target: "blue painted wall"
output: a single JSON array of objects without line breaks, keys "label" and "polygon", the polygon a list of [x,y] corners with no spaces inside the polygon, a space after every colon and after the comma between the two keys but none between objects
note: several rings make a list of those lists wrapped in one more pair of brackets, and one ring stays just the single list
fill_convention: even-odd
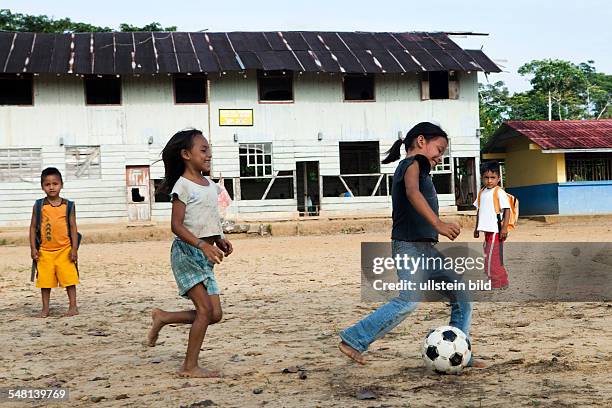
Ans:
[{"label": "blue painted wall", "polygon": [[612,214],[612,181],[584,181],[580,182],[573,182],[542,184],[538,185],[508,188],[507,191],[519,199],[519,215],[547,215],[551,214],[570,215],[603,214]]},{"label": "blue painted wall", "polygon": [[573,182],[559,183],[558,191],[559,209],[559,214],[601,214],[612,213],[612,181],[582,181],[580,182]]},{"label": "blue painted wall", "polygon": [[544,184],[529,186],[507,188],[507,192],[518,198],[519,202],[519,216],[524,215],[540,215],[559,214],[558,187],[558,183],[551,183],[549,184]]}]

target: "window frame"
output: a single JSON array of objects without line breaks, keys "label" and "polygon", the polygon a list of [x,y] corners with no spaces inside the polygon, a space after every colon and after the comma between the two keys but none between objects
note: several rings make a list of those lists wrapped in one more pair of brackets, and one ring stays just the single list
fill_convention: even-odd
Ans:
[{"label": "window frame", "polygon": [[4,104],[0,103],[0,106],[5,107],[31,107],[35,106],[35,86],[34,75],[27,73],[23,74],[18,74],[14,75],[8,74],[0,74],[0,83],[4,80],[22,80],[27,79],[30,81],[31,103],[29,104]]},{"label": "window frame", "polygon": [[[102,180],[102,171],[101,149],[100,145],[69,145],[64,147],[65,167],[65,178],[68,180]],[[87,167],[87,177],[77,175],[79,168],[83,167],[78,165],[78,160],[74,167],[69,167],[68,161],[69,149],[85,149],[88,148],[92,148],[97,150],[97,167],[98,165],[97,177],[91,177],[90,171],[89,171],[91,164]]]},{"label": "window frame", "polygon": [[[271,71],[257,70],[256,78],[257,84],[257,95],[259,104],[291,104],[295,103],[295,76],[293,71],[285,70],[287,76],[289,76],[291,84],[291,93],[292,99],[288,100],[261,100],[261,93],[260,78],[268,75],[268,74],[277,72],[279,71]],[[276,75],[281,77],[285,75],[283,75]]]},{"label": "window frame", "polygon": [[[338,163],[340,171],[340,175],[345,176],[355,175],[364,174],[362,175],[371,174],[381,174],[380,151],[380,140],[367,140],[365,141],[338,141]],[[373,173],[367,172],[363,172],[359,171],[355,173],[347,173],[342,171],[343,166],[342,163],[342,157],[346,155],[352,153],[350,152],[343,152],[343,147],[348,148],[354,150],[354,146],[361,145],[365,145],[367,144],[375,144],[376,150],[375,154],[372,152],[372,158],[375,158],[375,162],[377,167],[376,171]],[[356,153],[352,152],[353,155]]]},{"label": "window frame", "polygon": [[[85,75],[83,78],[83,87],[85,106],[114,106],[114,107],[123,105],[123,78],[119,76],[113,75]],[[93,103],[89,103],[87,96],[87,81],[94,79],[105,79],[105,77],[117,79],[119,82],[119,103],[111,103],[113,104],[105,103],[99,103],[101,104]]]},{"label": "window frame", "polygon": [[[348,103],[369,103],[376,102],[377,90],[376,82],[377,82],[375,74],[346,74],[342,76],[342,84],[343,102]],[[348,77],[357,77],[359,76],[372,77],[372,99],[347,99],[346,96],[345,79]]]},{"label": "window frame", "polygon": [[[4,152],[7,152],[7,170],[0,170],[0,183],[22,182],[27,181],[35,182],[36,179],[39,178],[42,170],[42,148],[14,147],[8,148],[0,148],[0,163],[4,157]],[[28,151],[32,153],[36,152],[38,156],[28,155],[29,160],[19,162],[19,167],[15,167],[15,170],[20,171],[24,168],[30,169],[31,175],[24,177],[18,175],[18,177],[11,177],[11,164],[10,160],[11,156],[10,152],[16,152],[21,150],[21,153],[16,157],[20,158],[25,157],[22,151]],[[7,171],[8,178],[1,176],[3,171]],[[22,165],[26,163],[34,164],[34,166],[28,167]]]},{"label": "window frame", "polygon": [[[420,77],[421,95],[421,100],[456,100],[460,99],[460,76],[458,71],[454,70],[448,70],[446,71],[431,71],[423,72]],[[431,72],[447,72],[447,90],[448,98],[431,98]]]},{"label": "window frame", "polygon": [[[240,174],[240,179],[257,178],[262,178],[273,177],[274,173],[274,163],[273,146],[272,142],[256,142],[252,143],[240,143],[238,147],[239,147],[239,152],[238,156],[240,161],[241,157],[246,157],[247,161],[247,166],[253,166],[255,170],[255,176],[248,176]],[[248,152],[251,148],[255,149],[259,148],[256,146],[261,146],[263,153],[259,154],[255,153],[254,160],[255,158],[255,163],[250,163],[249,152]],[[258,154],[262,156],[262,164],[257,164],[257,158]],[[263,174],[258,174],[257,170],[258,166],[263,168]],[[270,164],[265,163],[265,158],[268,154],[270,157]],[[270,174],[266,174],[265,167],[270,166]],[[245,153],[240,153],[241,148],[244,148],[248,151]],[[266,146],[269,146],[269,153],[266,153],[265,150]]]},{"label": "window frame", "polygon": [[[178,106],[189,105],[208,105],[209,101],[208,88],[208,75],[201,73],[188,75],[186,74],[172,74],[172,83],[173,99],[174,105],[180,105]],[[176,83],[176,79],[192,79],[196,80],[198,78],[204,81],[204,102],[177,102]]]}]

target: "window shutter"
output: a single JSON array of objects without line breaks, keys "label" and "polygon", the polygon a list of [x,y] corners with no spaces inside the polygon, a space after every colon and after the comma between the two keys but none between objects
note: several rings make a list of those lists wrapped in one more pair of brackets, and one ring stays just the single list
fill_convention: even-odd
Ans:
[{"label": "window shutter", "polygon": [[424,100],[428,100],[430,99],[429,86],[429,76],[428,72],[423,72],[421,75],[421,99]]},{"label": "window shutter", "polygon": [[457,73],[455,72],[449,72],[449,79],[448,83],[449,89],[449,99],[459,99],[459,78]]}]

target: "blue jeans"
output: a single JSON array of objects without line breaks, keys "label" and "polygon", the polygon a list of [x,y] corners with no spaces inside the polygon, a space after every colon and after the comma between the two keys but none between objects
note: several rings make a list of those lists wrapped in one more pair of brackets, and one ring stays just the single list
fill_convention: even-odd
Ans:
[{"label": "blue jeans", "polygon": [[[410,313],[416,309],[420,301],[415,298],[415,293],[407,290],[402,290],[397,297],[388,302],[354,325],[341,332],[339,335],[344,342],[356,350],[362,353],[366,351],[371,343],[382,337],[405,319]],[[449,291],[445,294],[451,299],[451,315],[449,325],[461,329],[469,338],[469,330],[471,322],[472,306],[464,292],[458,291]],[[402,256],[407,255],[411,257],[437,257],[444,256],[430,243],[419,243],[393,240],[392,245],[392,253],[394,258],[398,255]],[[424,276],[428,279],[444,279],[461,281],[460,275],[443,269],[429,269]],[[423,273],[422,269],[415,274],[411,274],[409,270],[397,269],[399,279],[415,281],[415,277]]]}]

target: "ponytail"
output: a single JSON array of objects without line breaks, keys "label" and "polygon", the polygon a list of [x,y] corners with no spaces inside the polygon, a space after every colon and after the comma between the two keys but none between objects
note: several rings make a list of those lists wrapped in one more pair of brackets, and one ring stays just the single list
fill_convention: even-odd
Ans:
[{"label": "ponytail", "polygon": [[416,138],[421,135],[428,141],[437,137],[442,137],[448,140],[447,134],[440,127],[429,122],[421,122],[416,125],[407,133],[405,138],[396,140],[391,148],[386,152],[387,156],[382,162],[382,164],[387,164],[398,160],[401,156],[401,146],[403,143],[407,152],[412,146]]},{"label": "ponytail", "polygon": [[387,164],[395,161],[399,159],[401,155],[400,148],[401,150],[401,145],[403,144],[403,140],[398,138],[394,143],[390,149],[386,152],[387,156],[382,162],[382,164]]}]

